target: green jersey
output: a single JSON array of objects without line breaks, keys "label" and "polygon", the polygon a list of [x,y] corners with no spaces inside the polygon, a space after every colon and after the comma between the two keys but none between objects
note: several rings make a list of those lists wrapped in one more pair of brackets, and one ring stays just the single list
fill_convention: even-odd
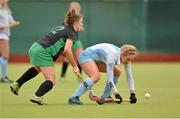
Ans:
[{"label": "green jersey", "polygon": [[42,39],[34,43],[29,50],[30,63],[33,65],[38,66],[44,67],[45,66],[53,66],[54,64],[54,63],[61,53],[63,52],[65,44],[67,39],[71,39],[74,43],[78,38],[78,34],[77,33],[72,26],[58,26],[52,30]]},{"label": "green jersey", "polygon": [[73,27],[68,25],[66,26],[59,26],[53,29],[42,39],[36,42],[39,44],[50,53],[53,59],[53,61],[57,61],[56,60],[63,51],[64,49],[65,44],[67,39],[69,39],[73,40],[74,43],[78,38],[78,33],[76,32],[75,31]]}]

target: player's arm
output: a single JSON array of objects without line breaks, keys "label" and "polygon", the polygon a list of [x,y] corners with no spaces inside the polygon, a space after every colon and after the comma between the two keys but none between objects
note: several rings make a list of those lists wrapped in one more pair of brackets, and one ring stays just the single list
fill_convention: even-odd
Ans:
[{"label": "player's arm", "polygon": [[129,64],[124,64],[126,75],[127,82],[129,87],[130,93],[135,93],[135,86],[133,77],[131,67],[131,62],[127,63]]},{"label": "player's arm", "polygon": [[135,95],[135,85],[132,73],[131,66],[131,62],[127,63],[129,64],[124,64],[126,75],[126,77],[128,85],[130,92],[130,97],[131,103],[136,103],[137,99]]},{"label": "player's arm", "polygon": [[20,22],[19,21],[15,21],[11,14],[9,14],[9,19],[10,23],[9,26],[6,27],[14,27],[20,24]]},{"label": "player's arm", "polygon": [[114,83],[113,79],[114,75],[114,71],[115,61],[113,60],[113,56],[109,56],[106,64],[107,66],[106,65],[107,70],[106,68],[107,71],[108,83],[112,91],[115,96],[115,98],[120,100],[119,103],[123,102],[122,101],[122,98],[117,90],[117,89]]},{"label": "player's arm", "polygon": [[3,30],[7,28],[14,27],[20,24],[19,22],[13,22],[8,25],[0,25],[0,30]]},{"label": "player's arm", "polygon": [[63,53],[68,59],[69,62],[72,66],[76,75],[80,74],[79,73],[79,70],[75,61],[73,55],[71,48],[73,44],[73,41],[71,39],[67,39],[65,45]]},{"label": "player's arm", "polygon": [[9,14],[9,22],[10,20],[9,25],[6,25],[0,24],[0,30],[3,30],[7,28],[14,27],[20,24],[20,22],[14,20],[11,14]]},{"label": "player's arm", "polygon": [[110,62],[108,63],[107,64],[107,71],[108,83],[111,89],[114,94],[117,93],[118,93],[118,92],[113,80],[114,72],[113,71],[114,67],[114,63]]},{"label": "player's arm", "polygon": [[111,62],[107,63],[107,71],[108,79],[108,83],[112,91],[115,96],[116,99],[119,99],[119,103],[123,102],[122,101],[122,98],[117,90],[117,89],[115,85],[113,79],[114,75],[114,71],[113,73],[114,69],[113,71],[115,65],[116,64],[112,62],[110,63]]}]

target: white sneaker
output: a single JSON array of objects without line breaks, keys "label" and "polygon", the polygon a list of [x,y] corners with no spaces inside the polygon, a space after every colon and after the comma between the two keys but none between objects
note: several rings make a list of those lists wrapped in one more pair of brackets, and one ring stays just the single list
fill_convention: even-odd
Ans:
[{"label": "white sneaker", "polygon": [[39,105],[47,105],[47,104],[43,102],[43,97],[39,97],[34,94],[30,100],[32,103],[35,103]]}]

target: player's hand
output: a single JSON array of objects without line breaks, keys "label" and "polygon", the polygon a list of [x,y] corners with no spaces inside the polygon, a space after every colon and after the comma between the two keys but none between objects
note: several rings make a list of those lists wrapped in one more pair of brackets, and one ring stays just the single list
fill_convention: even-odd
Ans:
[{"label": "player's hand", "polygon": [[14,21],[16,22],[11,23],[11,26],[15,26],[20,25],[20,22],[18,21]]},{"label": "player's hand", "polygon": [[137,99],[135,93],[131,93],[130,96],[130,102],[131,104],[135,104],[137,101]]},{"label": "player's hand", "polygon": [[15,21],[11,23],[10,24],[8,27],[14,27],[20,24],[20,22],[19,21]]},{"label": "player's hand", "polygon": [[3,30],[7,28],[6,26],[0,26],[0,30]]},{"label": "player's hand", "polygon": [[115,98],[120,100],[116,103],[122,103],[122,97],[119,95],[121,94],[115,93]]}]

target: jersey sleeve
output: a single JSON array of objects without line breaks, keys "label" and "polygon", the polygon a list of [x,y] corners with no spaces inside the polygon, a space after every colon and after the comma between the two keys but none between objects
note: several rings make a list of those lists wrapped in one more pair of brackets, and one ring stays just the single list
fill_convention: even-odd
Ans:
[{"label": "jersey sleeve", "polygon": [[113,80],[114,75],[114,71],[115,61],[116,58],[114,54],[109,54],[107,58],[106,67],[107,65],[106,69],[107,67],[106,71],[107,70],[108,83],[113,93],[117,93],[118,92]]},{"label": "jersey sleeve", "polygon": [[125,69],[127,82],[129,87],[130,91],[135,91],[135,87],[134,80],[132,74],[131,66],[131,62],[129,63],[124,65]]},{"label": "jersey sleeve", "polygon": [[69,28],[66,32],[66,39],[69,39],[73,41],[74,43],[76,39],[77,41],[77,34],[71,30]]}]

